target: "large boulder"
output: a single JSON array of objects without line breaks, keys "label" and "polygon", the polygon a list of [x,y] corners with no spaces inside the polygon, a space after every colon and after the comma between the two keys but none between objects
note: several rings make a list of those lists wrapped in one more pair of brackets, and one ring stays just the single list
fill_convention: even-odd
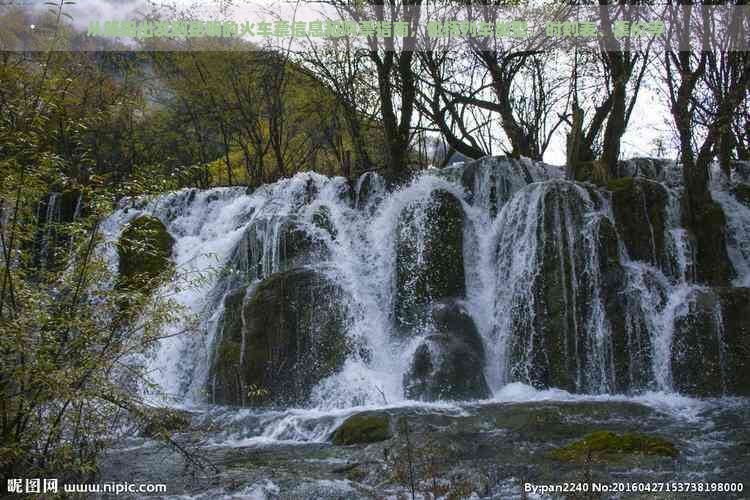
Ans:
[{"label": "large boulder", "polygon": [[353,415],[345,420],[334,432],[331,436],[332,444],[340,445],[367,444],[386,440],[390,438],[392,434],[390,428],[390,418],[387,414],[383,414],[370,412],[366,412]]},{"label": "large boulder", "polygon": [[599,281],[597,228],[602,223],[609,236],[603,243],[611,249],[609,256],[604,256],[605,266],[613,266],[613,280],[617,279],[616,235],[603,220],[596,194],[581,184],[564,181],[551,181],[531,185],[514,198],[504,211],[506,229],[498,248],[498,263],[499,269],[498,300],[509,319],[497,318],[502,323],[508,322],[510,331],[504,334],[508,340],[508,378],[541,388],[557,387],[576,392],[597,392],[607,389],[609,370],[596,370],[596,364],[609,362],[592,332],[606,326],[601,324],[600,295],[602,285]]},{"label": "large boulder", "polygon": [[641,178],[628,177],[610,181],[608,187],[611,193],[612,208],[617,227],[627,249],[629,257],[634,260],[644,261],[662,269],[669,269],[669,258],[665,249],[665,229],[666,207],[668,197],[666,189],[659,183]]},{"label": "large boulder", "polygon": [[687,394],[699,396],[738,395],[750,395],[750,319],[750,288],[726,288],[696,289],[687,299],[688,311],[675,320],[671,357],[672,380],[675,390]]},{"label": "large boulder", "polygon": [[154,217],[145,215],[136,218],[124,228],[117,243],[117,251],[119,259],[119,278],[118,282],[121,287],[142,289],[154,287],[155,279],[172,269],[171,257],[174,244],[174,240],[160,220]]},{"label": "large boulder", "polygon": [[723,325],[723,336],[726,347],[726,356],[725,361],[727,365],[726,390],[728,394],[746,396],[750,396],[750,288],[733,288],[726,287],[716,289],[720,299]]},{"label": "large boulder", "polygon": [[432,318],[436,334],[428,335],[417,349],[410,369],[404,379],[405,395],[411,399],[430,401],[439,400],[468,400],[488,398],[490,393],[483,371],[485,363],[484,349],[481,338],[473,321],[462,306],[457,301],[448,301],[435,304],[432,309]]},{"label": "large boulder", "polygon": [[250,289],[242,288],[226,296],[220,336],[216,346],[210,377],[210,392],[214,403],[246,406],[267,405],[299,405],[305,403],[315,385],[341,368],[352,347],[346,335],[347,313],[342,290],[331,280],[320,272],[307,268],[299,268],[273,275]]},{"label": "large boulder", "polygon": [[695,255],[696,275],[700,282],[713,286],[725,286],[730,284],[735,275],[735,271],[727,252],[726,216],[720,204],[716,202],[711,202],[700,208],[695,215],[694,223],[690,228],[695,237],[696,247]]},{"label": "large boulder", "polygon": [[617,393],[630,393],[649,388],[653,382],[651,337],[641,305],[643,299],[639,288],[628,286],[628,272],[621,264],[619,256],[619,241],[615,227],[609,219],[603,218],[599,223],[597,235],[599,270],[599,291],[610,331],[613,379],[611,390]]},{"label": "large boulder", "polygon": [[401,213],[396,236],[396,274],[395,317],[398,329],[402,333],[408,332],[423,324],[429,313],[429,305],[445,298],[464,297],[466,293],[463,254],[464,214],[461,201],[450,192],[439,189],[432,192],[429,198],[406,207]]}]

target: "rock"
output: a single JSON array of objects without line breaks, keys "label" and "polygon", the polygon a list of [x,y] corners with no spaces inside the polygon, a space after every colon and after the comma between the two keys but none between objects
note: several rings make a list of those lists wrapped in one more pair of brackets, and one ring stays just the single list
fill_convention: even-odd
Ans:
[{"label": "rock", "polygon": [[720,298],[723,324],[723,336],[726,346],[726,390],[729,395],[750,396],[750,288],[726,288],[715,289]]},{"label": "rock", "polygon": [[675,319],[671,356],[671,368],[674,389],[684,394],[699,396],[721,395],[724,391],[724,366],[722,362],[721,329],[717,321],[720,310],[720,304],[717,296],[712,290],[697,290],[688,297],[688,313]]},{"label": "rock", "polygon": [[144,424],[141,433],[144,437],[154,438],[160,435],[169,435],[175,432],[183,432],[188,429],[191,423],[191,414],[186,411],[167,408],[152,408],[144,413]]},{"label": "rock", "polygon": [[673,160],[669,160],[654,158],[640,157],[618,162],[618,169],[621,177],[638,177],[664,183],[671,186],[682,183],[682,174],[680,166]]},{"label": "rock", "polygon": [[405,394],[408,398],[427,401],[444,400],[466,400],[483,399],[489,397],[490,393],[483,371],[485,361],[484,350],[480,336],[473,321],[461,305],[454,301],[449,301],[433,305],[432,317],[437,333],[426,337],[424,341],[417,349],[409,372],[404,379]]},{"label": "rock", "polygon": [[600,290],[611,334],[612,350],[612,361],[614,377],[612,390],[617,393],[632,393],[648,388],[653,381],[651,336],[640,306],[640,290],[628,287],[626,272],[620,264],[617,233],[614,226],[609,219],[604,218],[600,220],[598,231],[598,249],[600,280]]},{"label": "rock", "polygon": [[695,290],[688,298],[688,313],[675,320],[671,359],[674,389],[682,393],[698,396],[713,396],[728,395],[743,396],[750,395],[750,310],[750,289],[720,287]]},{"label": "rock", "polygon": [[330,236],[332,240],[337,240],[338,232],[331,219],[331,212],[329,208],[325,206],[321,206],[314,212],[312,219],[315,226],[327,232]]},{"label": "rock", "polygon": [[[503,246],[498,260],[505,266],[528,266],[524,282],[511,285],[515,288],[508,312],[511,317],[511,332],[508,349],[509,363],[509,379],[542,388],[556,387],[575,392],[600,392],[604,383],[590,361],[600,354],[592,351],[597,348],[587,331],[588,323],[595,314],[599,314],[595,293],[603,287],[593,279],[600,274],[592,257],[601,243],[597,241],[590,219],[596,205],[588,190],[580,184],[564,181],[551,181],[530,186],[525,193],[526,199],[514,199],[506,210],[513,210],[512,221],[508,222],[515,240],[533,237],[535,241],[525,243],[536,255],[526,257],[530,264],[516,262],[504,254],[517,251],[515,246]],[[531,222],[527,210],[533,210],[537,221]],[[617,242],[605,239],[605,244],[611,247]],[[507,293],[505,288],[500,288],[499,294]],[[616,261],[614,254],[606,259]],[[517,204],[523,202],[520,212]]]},{"label": "rock", "polygon": [[215,403],[247,406],[266,405],[299,405],[305,403],[314,387],[319,381],[340,369],[352,347],[346,334],[347,316],[341,289],[321,272],[307,268],[300,268],[273,275],[247,291],[243,288],[227,295],[221,327],[221,336],[217,343],[210,377],[212,398]]},{"label": "rock", "polygon": [[334,432],[331,437],[332,444],[339,445],[366,444],[387,440],[391,437],[390,424],[390,417],[387,415],[368,413],[360,413],[347,418]]},{"label": "rock", "polygon": [[695,258],[697,279],[701,282],[713,286],[722,286],[729,285],[736,274],[727,253],[726,236],[726,218],[720,203],[712,202],[704,206],[695,216],[695,224],[690,228],[695,236],[696,244]]},{"label": "rock", "polygon": [[662,456],[675,458],[680,454],[674,444],[664,438],[635,433],[616,434],[608,431],[598,431],[590,434],[583,439],[566,446],[558,448],[548,453],[548,457],[562,461],[584,464],[590,460],[593,463],[611,462],[616,461],[624,455],[636,454]]},{"label": "rock", "polygon": [[612,208],[618,230],[625,244],[630,258],[646,262],[665,270],[669,269],[669,258],[665,251],[665,241],[664,236],[666,209],[668,198],[666,190],[662,185],[652,181],[640,178],[627,177],[610,181],[607,186],[611,193]]},{"label": "rock", "polygon": [[731,188],[731,192],[735,197],[739,201],[750,208],[750,184],[737,184]]},{"label": "rock", "polygon": [[281,272],[309,264],[318,263],[328,257],[327,248],[321,240],[306,230],[306,225],[287,215],[266,219],[258,219],[248,227],[229,260],[226,272],[232,272],[240,275],[245,283],[264,278],[276,272]]},{"label": "rock", "polygon": [[129,223],[123,230],[117,244],[117,250],[119,258],[119,285],[126,288],[134,288],[153,287],[155,278],[172,270],[172,264],[170,260],[174,244],[174,240],[160,220],[150,216],[140,216]]},{"label": "rock", "polygon": [[429,200],[422,204],[415,204],[405,208],[401,214],[396,236],[396,277],[395,318],[400,331],[404,333],[412,330],[423,323],[429,313],[428,307],[431,303],[447,298],[460,298],[466,295],[463,253],[464,214],[461,201],[448,191],[436,190],[431,193]]},{"label": "rock", "polygon": [[735,160],[731,164],[732,175],[733,179],[743,183],[750,183],[750,161]]},{"label": "rock", "polygon": [[359,178],[356,185],[355,204],[356,208],[361,210],[368,209],[372,212],[379,203],[384,199],[386,192],[386,183],[384,178],[375,172],[365,172]]}]

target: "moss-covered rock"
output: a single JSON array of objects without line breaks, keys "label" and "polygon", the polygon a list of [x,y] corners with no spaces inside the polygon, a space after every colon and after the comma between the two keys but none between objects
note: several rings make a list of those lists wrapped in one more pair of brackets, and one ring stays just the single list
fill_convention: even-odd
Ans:
[{"label": "moss-covered rock", "polygon": [[154,286],[154,279],[172,270],[172,264],[170,260],[174,244],[174,240],[160,220],[150,216],[140,216],[132,221],[124,228],[117,243],[117,250],[119,258],[119,284],[124,287],[131,288],[140,288]]},{"label": "moss-covered rock", "polygon": [[721,315],[723,326],[723,337],[726,349],[725,354],[726,372],[726,392],[731,395],[750,396],[750,288],[732,288],[726,287],[716,289],[721,305]]},{"label": "moss-covered rock", "polygon": [[750,319],[750,288],[715,287],[695,290],[688,298],[688,312],[676,319],[675,323],[671,357],[674,388],[682,393],[699,396],[740,395],[750,395]]},{"label": "moss-covered rock", "polygon": [[640,289],[629,287],[625,270],[620,263],[617,234],[614,226],[608,218],[600,219],[598,231],[598,250],[600,281],[599,286],[611,334],[612,350],[612,363],[614,378],[612,390],[618,393],[632,393],[649,387],[653,380],[651,335],[640,307]]},{"label": "moss-covered rock", "polygon": [[[598,274],[591,256],[598,242],[590,234],[590,218],[596,206],[584,186],[566,181],[551,181],[543,184],[535,185],[534,189],[543,191],[539,196],[536,227],[535,262],[529,278],[529,289],[524,284],[522,294],[517,297],[511,310],[513,330],[509,344],[510,380],[523,382],[539,388],[556,387],[575,392],[597,391],[601,389],[599,382],[589,375],[597,373],[590,364],[594,357],[589,355],[596,347],[586,332],[587,322],[596,311],[597,300],[593,293],[602,287],[593,280]],[[617,247],[616,240],[604,243]]]},{"label": "moss-covered rock", "polygon": [[151,408],[144,415],[144,424],[141,433],[144,437],[156,437],[160,435],[170,435],[176,432],[183,432],[188,429],[191,423],[191,414],[185,411],[168,408]]},{"label": "moss-covered rock", "polygon": [[216,345],[212,365],[209,390],[215,403],[248,406],[275,404],[281,405],[304,404],[316,383],[340,369],[352,347],[346,334],[347,312],[341,289],[322,273],[305,267],[272,275],[247,292],[244,288],[227,295],[221,327],[221,336]]},{"label": "moss-covered rock", "polygon": [[558,448],[548,453],[548,457],[562,461],[580,463],[590,461],[594,463],[605,463],[618,461],[622,456],[635,454],[670,457],[675,458],[679,455],[679,451],[672,442],[660,437],[634,433],[617,434],[609,431],[598,431],[590,434],[583,439],[566,446]]},{"label": "moss-covered rock", "polygon": [[722,286],[729,285],[735,274],[733,266],[728,256],[726,245],[726,218],[721,205],[715,202],[711,202],[702,207],[695,215],[695,222],[690,229],[694,233],[696,244],[695,259],[697,279],[701,282],[713,286]]},{"label": "moss-covered rock", "polygon": [[434,302],[447,298],[463,298],[466,292],[463,253],[464,215],[461,201],[448,191],[434,190],[428,200],[405,208],[401,214],[396,236],[396,277],[395,318],[400,331],[407,331],[424,322],[429,314],[428,306]]},{"label": "moss-covered rock", "polygon": [[404,389],[408,398],[427,401],[444,400],[470,400],[487,398],[490,394],[482,368],[485,362],[484,350],[481,339],[473,321],[461,305],[454,301],[437,303],[433,308],[432,317],[437,334],[429,335],[417,349],[410,369],[404,378]]},{"label": "moss-covered rock", "polygon": [[660,184],[646,179],[626,177],[610,181],[607,186],[611,193],[612,208],[618,230],[624,242],[631,259],[644,261],[666,270],[670,267],[665,250],[664,228],[665,229],[666,206],[668,199],[666,189]]},{"label": "moss-covered rock", "polygon": [[391,437],[390,422],[390,417],[386,415],[367,413],[360,413],[347,418],[334,432],[331,437],[332,444],[339,445],[366,444],[387,440]]},{"label": "moss-covered rock", "polygon": [[718,321],[721,313],[719,299],[713,291],[707,289],[694,291],[687,299],[688,311],[675,320],[671,356],[671,367],[674,389],[682,393],[698,396],[719,395],[723,393],[725,367],[722,361],[723,353],[721,334],[721,326]]},{"label": "moss-covered rock", "polygon": [[676,319],[671,354],[673,387],[679,392],[697,396],[750,395],[750,319],[750,288],[716,287],[695,290],[688,298],[688,312]]}]

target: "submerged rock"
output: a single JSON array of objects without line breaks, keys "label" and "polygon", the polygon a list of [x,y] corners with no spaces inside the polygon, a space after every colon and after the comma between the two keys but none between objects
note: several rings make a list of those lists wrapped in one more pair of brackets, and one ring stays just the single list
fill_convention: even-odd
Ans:
[{"label": "submerged rock", "polygon": [[340,369],[351,349],[346,333],[347,315],[340,287],[318,270],[300,268],[273,275],[254,287],[238,290],[226,296],[220,338],[216,346],[210,382],[213,403],[249,406],[272,404],[279,405],[303,405],[314,387],[319,381]]},{"label": "submerged rock", "polygon": [[336,445],[367,444],[386,440],[391,437],[390,424],[390,417],[384,414],[366,413],[360,413],[347,418],[333,433],[331,437],[331,442]]},{"label": "submerged rock", "polygon": [[410,399],[429,401],[442,400],[464,400],[483,399],[489,397],[490,393],[484,374],[485,356],[481,338],[472,319],[461,305],[453,300],[433,305],[432,316],[436,333],[428,336],[417,349],[409,371],[404,378],[405,395]]},{"label": "submerged rock", "polygon": [[150,216],[140,216],[129,223],[123,230],[117,243],[117,251],[119,259],[119,285],[125,287],[141,288],[153,286],[154,279],[171,270],[172,266],[170,259],[174,244],[174,240],[160,220]]},{"label": "submerged rock", "polygon": [[464,214],[460,200],[450,192],[439,189],[432,192],[425,204],[416,204],[405,208],[401,214],[396,232],[396,263],[395,319],[400,332],[405,333],[422,324],[429,313],[428,305],[446,298],[463,298],[466,292],[463,252]]}]

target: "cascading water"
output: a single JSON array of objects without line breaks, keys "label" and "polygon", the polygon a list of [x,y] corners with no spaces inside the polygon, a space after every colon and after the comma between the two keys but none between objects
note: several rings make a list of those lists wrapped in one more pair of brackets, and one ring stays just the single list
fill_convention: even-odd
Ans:
[{"label": "cascading water", "polygon": [[[425,309],[413,309],[428,321],[404,334],[397,311],[404,287],[420,288],[420,275],[441,239],[430,239],[428,218],[435,216],[436,192],[461,208],[462,291],[437,294],[434,283],[424,285],[429,300],[455,299],[474,323],[484,349],[482,369],[491,393],[498,395],[508,383],[521,382],[542,388],[560,387],[572,392],[609,393],[673,389],[671,367],[675,321],[689,313],[688,301],[695,289],[691,237],[679,220],[679,184],[644,184],[642,189],[663,192],[663,217],[643,220],[646,260],[639,260],[619,220],[606,191],[591,186],[561,180],[563,170],[527,161],[487,159],[467,165],[427,171],[399,190],[388,192],[381,177],[371,172],[360,178],[353,191],[345,180],[306,172],[249,193],[244,189],[181,190],[145,202],[127,201],[104,224],[103,233],[113,243],[126,223],[145,213],[159,218],[176,241],[172,258],[181,273],[209,273],[200,285],[173,289],[175,299],[200,318],[200,333],[165,338],[147,362],[154,379],[173,401],[203,403],[225,327],[225,299],[244,285],[240,366],[246,366],[246,307],[259,283],[290,269],[311,268],[337,285],[347,318],[346,335],[352,346],[341,366],[314,385],[304,405],[325,409],[390,404],[405,400],[404,384],[420,345],[438,338]],[[725,190],[713,193],[728,213],[730,255],[738,272],[737,285],[748,285],[750,265],[750,211]],[[642,214],[654,214],[651,201],[637,185]],[[669,165],[661,165],[656,175],[670,181]],[[166,334],[178,334],[186,325],[174,324]],[[110,264],[116,269],[118,255],[110,249]],[[641,176],[643,168],[631,165],[634,174]]]}]

